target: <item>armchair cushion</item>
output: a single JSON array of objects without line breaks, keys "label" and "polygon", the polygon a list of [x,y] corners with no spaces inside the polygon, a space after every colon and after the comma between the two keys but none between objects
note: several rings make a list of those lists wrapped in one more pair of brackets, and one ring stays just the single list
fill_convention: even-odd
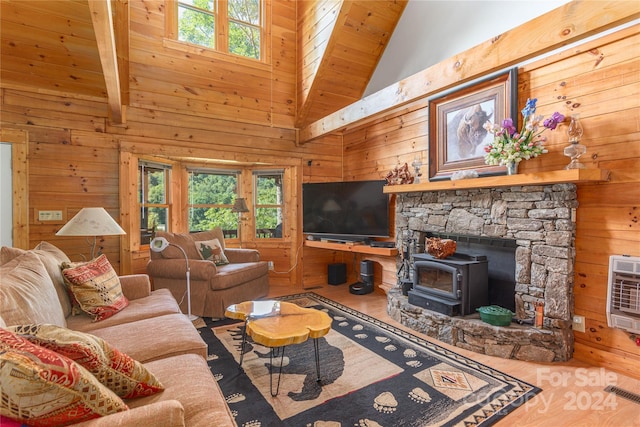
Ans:
[{"label": "armchair cushion", "polygon": [[[221,229],[218,227],[213,230],[201,232],[184,234],[158,231],[155,236],[166,238],[172,245],[176,245],[183,249],[187,255],[188,259],[201,259],[193,241],[206,241],[214,239],[218,239],[224,252],[225,249],[224,236]],[[174,246],[169,246],[160,252],[151,251],[151,259],[184,259],[184,256],[180,250]]]},{"label": "armchair cushion", "polygon": [[[147,266],[147,273],[152,277],[160,277],[179,280],[184,282],[186,270],[184,259],[164,259],[159,262],[150,262]],[[219,272],[216,266],[212,261],[198,260],[189,261],[191,280],[208,280],[213,277]]]},{"label": "armchair cushion", "polygon": [[225,254],[230,263],[243,263],[260,262],[260,256],[258,251],[254,249],[230,248],[225,249]]}]

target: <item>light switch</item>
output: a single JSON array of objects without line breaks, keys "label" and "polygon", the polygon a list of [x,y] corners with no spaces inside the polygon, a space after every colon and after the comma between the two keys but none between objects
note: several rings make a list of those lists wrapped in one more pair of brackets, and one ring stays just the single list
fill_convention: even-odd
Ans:
[{"label": "light switch", "polygon": [[40,210],[42,211],[38,211],[38,220],[41,221],[61,221],[62,219],[62,211],[56,210]]}]

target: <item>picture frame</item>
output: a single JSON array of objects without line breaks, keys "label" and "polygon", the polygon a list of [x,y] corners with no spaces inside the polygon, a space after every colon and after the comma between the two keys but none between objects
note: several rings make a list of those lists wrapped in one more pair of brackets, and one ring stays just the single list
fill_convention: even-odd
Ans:
[{"label": "picture frame", "polygon": [[510,117],[517,121],[518,114],[517,95],[517,67],[509,70],[458,87],[430,99],[428,103],[429,113],[429,144],[428,167],[429,181],[448,180],[455,172],[465,170],[476,171],[479,176],[501,175],[506,173],[506,167],[487,165],[484,160],[484,146],[493,140],[494,136],[483,128],[486,121],[501,124],[504,119]]}]

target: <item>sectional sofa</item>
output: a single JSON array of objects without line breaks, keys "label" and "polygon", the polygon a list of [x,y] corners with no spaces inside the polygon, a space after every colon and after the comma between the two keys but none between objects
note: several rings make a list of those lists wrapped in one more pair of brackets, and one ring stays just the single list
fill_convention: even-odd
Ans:
[{"label": "sectional sofa", "polygon": [[70,259],[54,245],[44,242],[32,250],[3,247],[0,251],[0,328],[29,324],[49,324],[94,335],[139,362],[162,383],[164,390],[152,395],[124,400],[129,410],[74,424],[80,426],[198,426],[236,426],[235,422],[222,393],[207,364],[207,346],[192,323],[182,314],[176,301],[168,289],[151,290],[149,278],[145,275],[120,276],[122,292],[128,300],[127,306],[104,320],[96,321],[86,313],[72,315],[72,304],[59,267]]}]

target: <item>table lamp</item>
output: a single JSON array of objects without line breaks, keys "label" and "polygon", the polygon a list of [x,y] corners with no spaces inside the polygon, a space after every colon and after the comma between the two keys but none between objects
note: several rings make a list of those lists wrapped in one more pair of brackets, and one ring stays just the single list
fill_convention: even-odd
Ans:
[{"label": "table lamp", "polygon": [[97,236],[118,235],[127,234],[107,212],[103,207],[91,207],[82,209],[56,233],[56,236],[93,236],[93,243],[91,246],[91,259],[95,258],[95,251],[97,240]]},{"label": "table lamp", "polygon": [[198,320],[198,316],[192,315],[191,310],[190,278],[190,270],[188,257],[186,253],[183,248],[178,245],[169,242],[166,238],[162,237],[156,237],[150,241],[150,249],[155,252],[161,252],[169,246],[173,246],[179,249],[182,253],[185,259],[186,267],[186,277],[187,299],[187,311],[188,309],[187,316],[190,321]]},{"label": "table lamp", "polygon": [[240,247],[242,247],[242,243],[240,237],[240,229],[242,217],[242,213],[250,212],[246,203],[245,198],[238,197],[235,201],[233,206],[231,210],[234,213],[238,213],[238,237],[240,241]]}]

